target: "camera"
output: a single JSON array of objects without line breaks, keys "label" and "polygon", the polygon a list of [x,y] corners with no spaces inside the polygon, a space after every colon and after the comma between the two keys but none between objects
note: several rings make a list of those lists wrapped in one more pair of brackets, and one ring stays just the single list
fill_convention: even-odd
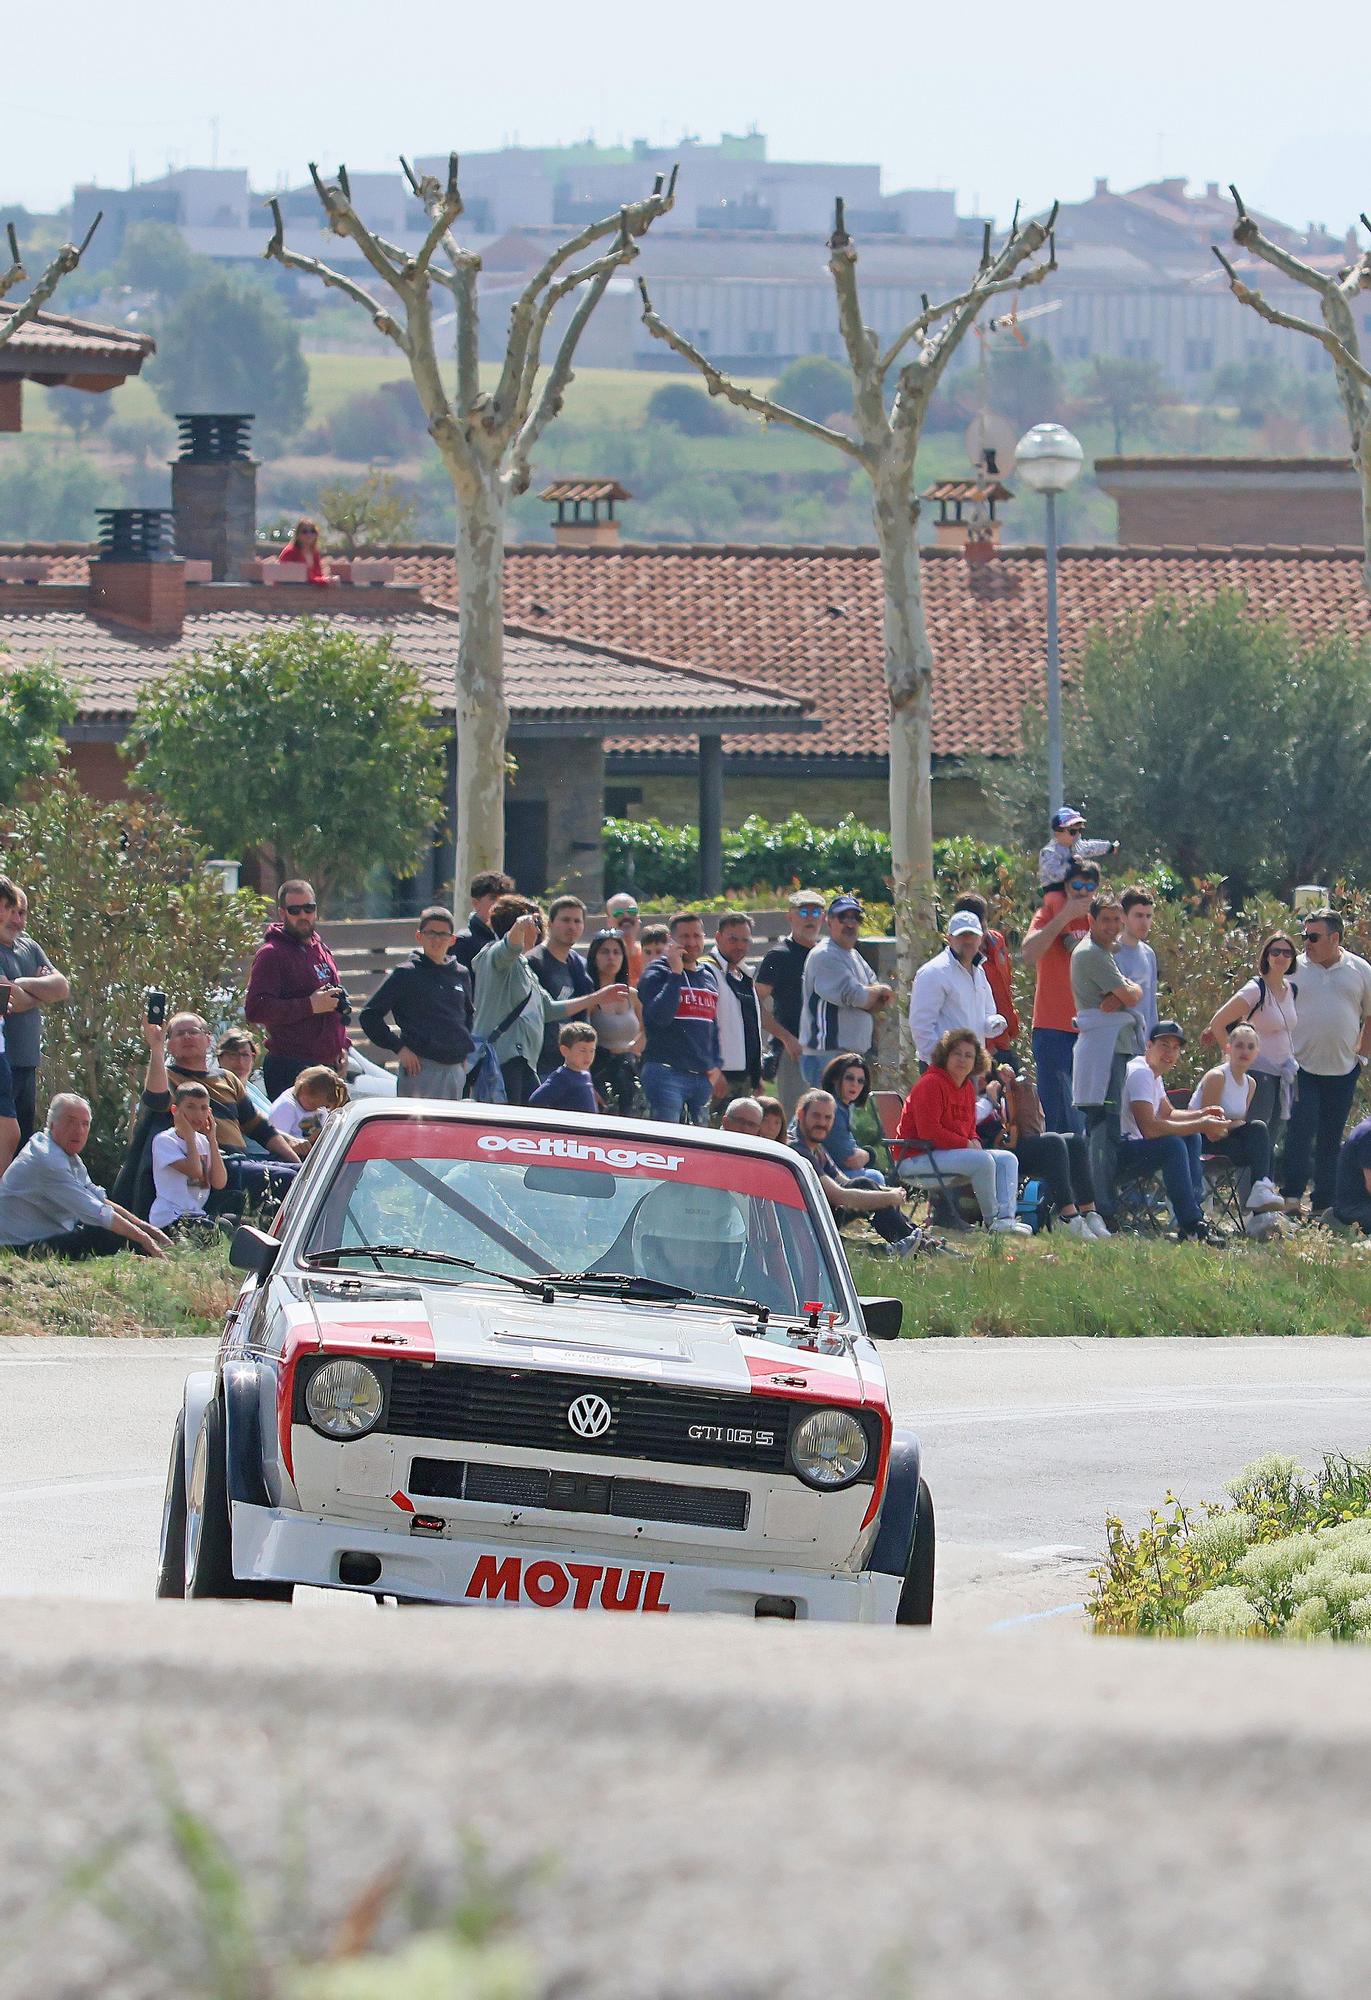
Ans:
[{"label": "camera", "polygon": [[165,1025],[167,1012],[167,997],[164,991],[150,987],[145,993],[145,1018],[149,1025]]},{"label": "camera", "polygon": [[340,997],[336,1012],[338,1020],[345,1025],[351,1022],[353,1015],[353,1008],[345,990],[341,986],[337,989]]}]

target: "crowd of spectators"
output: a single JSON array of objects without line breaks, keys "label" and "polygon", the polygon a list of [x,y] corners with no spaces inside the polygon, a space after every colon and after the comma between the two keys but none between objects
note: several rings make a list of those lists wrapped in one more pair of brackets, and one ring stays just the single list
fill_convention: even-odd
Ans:
[{"label": "crowd of spectators", "polygon": [[[906,1094],[873,1092],[877,1024],[896,996],[858,945],[864,912],[857,896],[799,890],[787,900],[787,935],[758,955],[750,916],[732,909],[709,926],[694,910],[648,925],[631,893],[613,895],[593,936],[582,899],[560,894],[545,910],[498,870],[474,878],[465,924],[437,903],[421,912],[410,958],[390,971],[360,1010],[360,1034],[392,1060],[397,1094],[720,1125],[726,1132],[787,1143],[810,1162],[841,1226],[861,1217],[897,1256],[939,1240],[908,1213],[917,1194],[945,1224],[1022,1235],[1045,1216],[1083,1243],[1107,1238],[1139,1188],[1161,1184],[1180,1240],[1215,1241],[1215,1189],[1225,1181],[1238,1224],[1258,1238],[1302,1208],[1312,1179],[1312,1214],[1371,1234],[1371,1118],[1344,1138],[1362,1062],[1371,1054],[1371,965],[1345,948],[1340,914],[1323,907],[1264,940],[1254,972],[1216,1011],[1199,1038],[1222,1057],[1186,1091],[1167,1088],[1188,1040],[1179,1018],[1163,1013],[1148,888],[1108,889],[1098,862],[1116,843],[1083,841],[1081,815],[1063,807],[1040,859],[1041,899],[1020,947],[1034,982],[1027,1063],[1008,943],[976,892],[955,898],[941,948],[916,970],[907,1001],[917,1077]],[[280,1200],[329,1117],[347,1101],[352,1008],[308,881],[286,880],[247,979],[243,1025],[213,1038],[209,1021],[151,994],[142,1031],[149,1056],[122,1163],[107,1196],[83,1166],[91,1109],[69,1090],[51,1096],[44,1130],[35,1132],[43,1009],[66,999],[69,985],[28,931],[25,892],[0,875],[0,1245],[86,1257],[128,1248],[163,1257],[172,1242]]]}]

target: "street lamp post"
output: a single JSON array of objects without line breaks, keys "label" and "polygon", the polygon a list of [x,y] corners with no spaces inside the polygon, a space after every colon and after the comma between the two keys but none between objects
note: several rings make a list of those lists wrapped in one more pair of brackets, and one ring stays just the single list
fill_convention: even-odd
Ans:
[{"label": "street lamp post", "polygon": [[1047,659],[1048,814],[1062,806],[1065,787],[1063,764],[1061,712],[1061,681],[1057,590],[1057,550],[1055,504],[1057,495],[1067,490],[1079,475],[1083,461],[1083,449],[1077,438],[1058,423],[1041,423],[1029,429],[1016,448],[1016,468],[1029,488],[1044,495],[1046,503]]}]

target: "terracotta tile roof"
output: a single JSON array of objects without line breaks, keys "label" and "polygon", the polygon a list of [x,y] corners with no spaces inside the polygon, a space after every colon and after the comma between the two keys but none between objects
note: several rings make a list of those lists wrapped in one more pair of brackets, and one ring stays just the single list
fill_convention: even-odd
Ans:
[{"label": "terracotta tile roof", "polygon": [[[632,650],[640,648],[804,696],[826,726],[821,735],[730,738],[729,755],[885,757],[889,740],[882,658],[880,575],[875,550],[841,547],[622,544],[618,550],[575,550],[516,544],[506,554],[507,615],[529,626],[548,625]],[[1022,706],[1042,690],[1045,618],[1043,549],[1014,546],[975,568],[956,551],[924,550],[923,576],[929,626],[938,661],[934,706],[934,754],[1013,753]],[[1243,594],[1257,615],[1283,615],[1303,637],[1343,624],[1358,633],[1371,633],[1371,607],[1362,588],[1360,549],[1067,547],[1060,552],[1059,597],[1064,668],[1069,676],[1091,626],[1140,612],[1159,595],[1199,601],[1229,590]],[[456,599],[452,556],[437,548],[395,548],[396,580],[416,584],[429,599]],[[609,747],[640,751],[656,747],[650,738],[622,738]]]},{"label": "terracotta tile roof", "polygon": [[[805,703],[794,695],[580,639],[508,625],[505,654],[509,705],[515,726],[644,722],[660,729],[681,717],[677,744],[703,721],[745,720],[759,727],[803,724]],[[34,610],[31,592],[9,612],[0,588],[0,664],[51,656],[80,691],[78,717],[84,724],[127,722],[143,689],[180,662],[218,640],[244,639],[304,614],[304,609],[213,610],[188,613],[181,635],[167,639],[116,626],[76,606]],[[430,696],[438,703],[451,703],[457,640],[457,616],[442,608],[369,613],[341,611],[328,607],[328,621],[368,637],[391,636],[400,657],[421,670]]]},{"label": "terracotta tile roof", "polygon": [[[881,634],[881,587],[875,550],[847,547],[622,544],[618,549],[582,550],[523,544],[506,552],[506,609],[512,627],[560,639],[571,633],[622,658],[674,663],[806,701],[822,731],[728,736],[729,756],[885,758],[888,742]],[[1245,596],[1255,615],[1283,615],[1303,638],[1340,626],[1371,636],[1371,607],[1361,585],[1361,549],[1066,547],[1060,552],[1059,594],[1064,670],[1071,675],[1090,627],[1141,612],[1159,595],[1197,602],[1231,590]],[[925,549],[923,570],[927,615],[938,662],[934,706],[935,755],[1013,753],[1021,708],[1042,689],[1045,584],[1042,549],[1016,545],[976,568],[954,551]],[[437,603],[454,604],[458,594],[451,552],[437,545],[393,548],[396,578]],[[52,581],[84,582],[87,557],[73,545],[0,545],[0,554],[39,550],[56,555]],[[612,737],[606,747],[626,752],[680,749],[680,739],[639,734]],[[0,640],[20,621],[4,614],[6,587],[0,585]]]},{"label": "terracotta tile roof", "polygon": [[539,494],[539,499],[546,502],[565,502],[610,500],[621,501],[633,497],[618,481],[611,479],[588,479],[566,478],[551,482]]},{"label": "terracotta tile roof", "polygon": [[[40,312],[0,348],[0,372],[12,374],[34,368],[56,367],[66,363],[78,372],[116,372],[136,375],[145,359],[155,351],[155,341],[149,336],[116,327]],[[0,306],[0,330],[17,308]]]}]

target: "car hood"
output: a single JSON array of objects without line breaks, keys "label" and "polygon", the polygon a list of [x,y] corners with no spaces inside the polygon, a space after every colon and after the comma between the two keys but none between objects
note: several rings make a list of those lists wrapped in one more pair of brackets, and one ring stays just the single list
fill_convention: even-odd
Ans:
[{"label": "car hood", "polygon": [[388,1294],[378,1285],[364,1299],[349,1300],[311,1282],[304,1312],[324,1347],[504,1369],[520,1368],[646,1380],[738,1394],[814,1390],[822,1383],[860,1402],[867,1372],[850,1348],[826,1354],[790,1347],[777,1337],[759,1338],[741,1330],[747,1323],[710,1311],[559,1295],[554,1306],[512,1295],[506,1300],[477,1287],[413,1287]]}]

